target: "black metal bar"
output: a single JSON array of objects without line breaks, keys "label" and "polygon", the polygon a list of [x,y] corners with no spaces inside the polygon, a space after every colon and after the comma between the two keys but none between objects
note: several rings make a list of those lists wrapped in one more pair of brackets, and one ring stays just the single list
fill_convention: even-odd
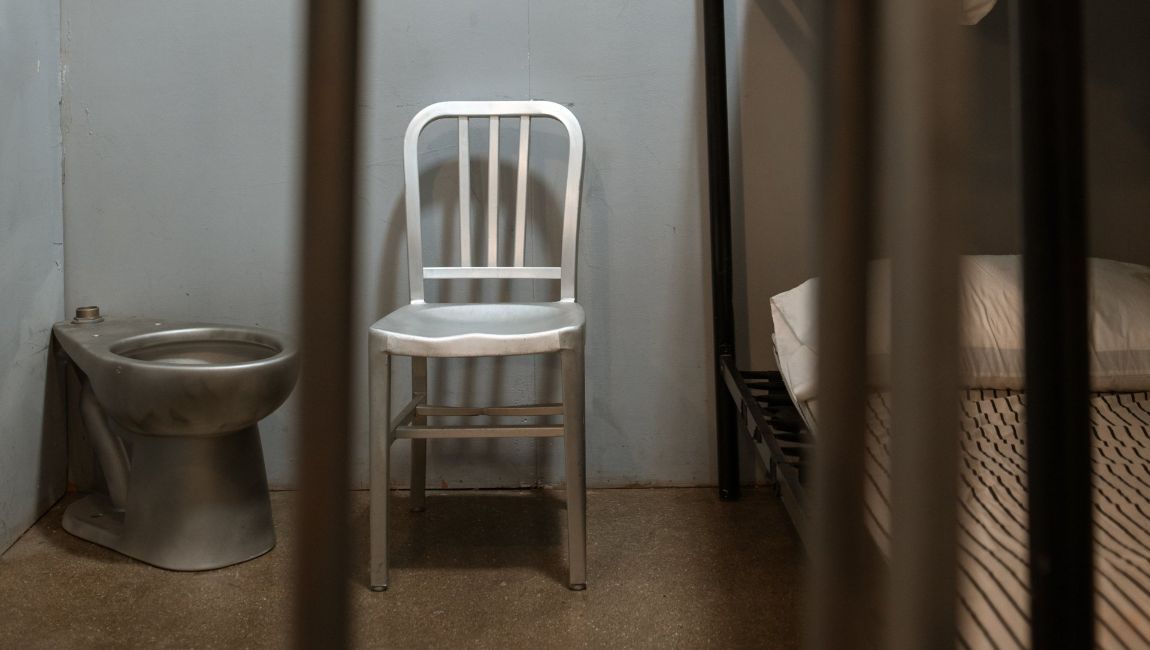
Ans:
[{"label": "black metal bar", "polygon": [[704,44],[708,149],[709,203],[714,353],[714,397],[716,421],[719,495],[722,500],[736,500],[740,495],[736,417],[732,401],[723,397],[724,385],[720,358],[725,355],[733,358],[735,354],[734,312],[733,303],[728,114],[725,50],[725,30],[723,0],[704,0]]},{"label": "black metal bar", "polygon": [[339,648],[348,646],[348,508],[349,436],[351,405],[351,320],[354,294],[353,265],[355,234],[359,0],[311,0],[309,4],[303,192],[301,345],[303,368],[301,381],[300,468],[296,610],[297,645],[307,648]]},{"label": "black metal bar", "polygon": [[812,650],[840,650],[875,645],[872,632],[879,627],[860,602],[870,605],[880,601],[869,599],[876,586],[872,539],[864,526],[867,293],[868,256],[871,249],[875,195],[875,110],[878,3],[873,0],[840,0],[823,4],[821,26],[823,49],[820,67],[819,232],[818,340],[819,438],[813,473],[810,592],[808,598],[807,643]]},{"label": "black metal bar", "polygon": [[1014,19],[1019,98],[1022,203],[1024,238],[1024,285],[1028,469],[1032,643],[1037,650],[1058,647],[1092,648],[1094,625],[1092,551],[1091,437],[1089,423],[1089,386],[1084,149],[1081,8],[1079,1],[1016,0]]}]

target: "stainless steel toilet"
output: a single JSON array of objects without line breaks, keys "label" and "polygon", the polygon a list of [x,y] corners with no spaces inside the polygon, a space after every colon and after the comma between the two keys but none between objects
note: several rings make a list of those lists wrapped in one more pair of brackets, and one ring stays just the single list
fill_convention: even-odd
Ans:
[{"label": "stainless steel toilet", "polygon": [[91,494],[68,506],[62,524],[69,533],[161,568],[190,571],[217,568],[249,560],[270,550],[276,544],[257,422],[277,409],[293,390],[298,372],[296,345],[285,335],[262,328],[196,323],[173,323],[156,319],[102,318],[97,307],[78,308],[75,320],[58,323],[52,328],[61,348],[78,370],[81,386],[80,411],[107,482],[108,494]]}]

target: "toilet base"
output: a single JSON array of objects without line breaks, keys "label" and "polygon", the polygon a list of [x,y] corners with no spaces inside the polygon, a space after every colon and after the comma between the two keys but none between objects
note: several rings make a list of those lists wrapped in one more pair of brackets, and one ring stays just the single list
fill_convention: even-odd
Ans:
[{"label": "toilet base", "polygon": [[223,567],[253,559],[271,550],[276,545],[259,431],[255,426],[221,436],[133,436],[127,504],[118,512],[104,494],[91,494],[69,505],[63,516],[63,526],[69,533],[160,568],[181,571],[199,571]]}]

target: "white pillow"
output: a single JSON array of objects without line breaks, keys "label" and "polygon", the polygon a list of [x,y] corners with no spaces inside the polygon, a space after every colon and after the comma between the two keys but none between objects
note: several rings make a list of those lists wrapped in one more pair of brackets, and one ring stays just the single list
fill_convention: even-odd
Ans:
[{"label": "white pillow", "polygon": [[983,19],[993,8],[997,0],[963,0],[963,8],[962,23],[966,25],[974,25]]},{"label": "white pillow", "polygon": [[[1023,318],[1020,256],[966,256],[962,258],[962,296],[960,306],[962,341],[960,364],[963,385],[970,387],[1017,389],[1024,388]],[[1150,390],[1150,267],[1094,258],[1088,261],[1091,295],[1089,319],[1091,330],[1090,360],[1092,389],[1099,392],[1121,392]],[[780,368],[797,400],[804,401],[816,396],[817,326],[814,309],[818,280],[812,279],[771,299]],[[888,383],[890,348],[890,261],[882,260],[871,264],[868,350],[871,383],[880,387]]]}]

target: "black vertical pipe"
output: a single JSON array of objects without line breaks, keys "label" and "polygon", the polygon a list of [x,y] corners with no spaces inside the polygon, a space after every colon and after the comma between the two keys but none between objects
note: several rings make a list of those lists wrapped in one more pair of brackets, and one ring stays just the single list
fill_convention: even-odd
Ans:
[{"label": "black vertical pipe", "polygon": [[1089,423],[1089,379],[1086,244],[1081,6],[1077,0],[1016,0],[1014,19],[1019,90],[1017,119],[1020,134],[1022,203],[1024,238],[1024,292],[1026,355],[1027,444],[1029,507],[1032,642],[1035,649],[1060,647],[1093,648],[1091,433]]},{"label": "black vertical pipe", "polygon": [[714,352],[714,393],[716,420],[719,495],[721,500],[735,500],[740,496],[736,415],[733,401],[727,395],[722,373],[721,357],[735,355],[735,343],[733,297],[728,117],[725,48],[725,28],[723,0],[703,0],[705,77],[708,155],[709,201]]},{"label": "black vertical pipe", "polygon": [[299,495],[297,577],[295,607],[297,645],[306,648],[338,648],[347,646],[349,449],[351,402],[351,318],[355,291],[353,269],[356,214],[356,168],[359,0],[310,0],[308,9],[303,179],[301,354],[300,491]]}]

